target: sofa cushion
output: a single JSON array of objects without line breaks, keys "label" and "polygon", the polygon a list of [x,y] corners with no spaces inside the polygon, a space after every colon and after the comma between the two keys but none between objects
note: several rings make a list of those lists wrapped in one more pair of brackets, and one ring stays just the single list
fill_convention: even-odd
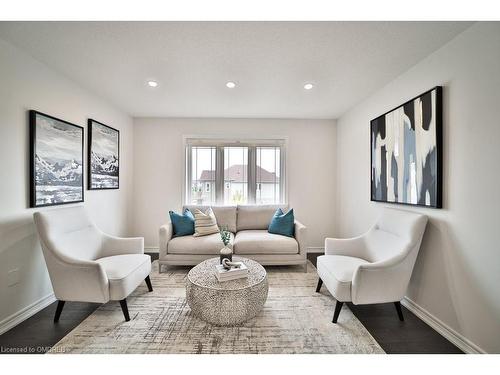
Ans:
[{"label": "sofa cushion", "polygon": [[121,300],[127,297],[130,293],[136,289],[139,284],[143,282],[146,277],[151,273],[151,259],[149,255],[141,254],[125,254],[100,258],[96,260],[103,268],[109,280],[109,292],[111,300]]},{"label": "sofa cushion", "polygon": [[354,257],[335,255],[325,255],[317,257],[317,271],[319,276],[323,281],[329,291],[338,301],[345,302],[349,302],[352,300],[351,293],[351,289],[353,274],[361,264],[367,264],[368,262],[362,259]]},{"label": "sofa cushion", "polygon": [[195,225],[195,231],[194,236],[198,237],[199,236],[204,236],[216,233],[219,233],[219,228],[217,224],[216,218],[210,206],[204,213],[198,209],[194,209]]},{"label": "sofa cushion", "polygon": [[197,205],[187,205],[182,208],[184,209],[188,209],[193,213],[195,209],[199,209],[204,213],[210,206],[216,218],[218,226],[222,229],[226,229],[230,232],[235,233],[237,229],[236,227],[237,211],[237,206],[219,206]]},{"label": "sofa cushion", "polygon": [[[208,235],[199,237],[191,236],[176,237],[169,241],[167,249],[167,253],[176,254],[209,254],[218,255],[220,251],[224,246],[219,233],[215,233]],[[234,239],[234,235],[231,233],[230,243],[228,245],[229,249],[233,247]]]},{"label": "sofa cushion", "polygon": [[173,229],[173,237],[189,235],[193,235],[195,230],[194,226],[195,224],[195,220],[193,215],[191,211],[187,209],[185,209],[182,215],[169,210],[169,214]]},{"label": "sofa cushion", "polygon": [[234,241],[234,253],[243,255],[246,254],[298,254],[298,242],[293,238],[270,233],[266,230],[245,230],[237,232]]},{"label": "sofa cushion", "polygon": [[294,237],[294,214],[293,209],[289,210],[285,215],[280,207],[274,215],[269,225],[268,232],[270,233],[283,235],[289,237]]},{"label": "sofa cushion", "polygon": [[268,229],[270,223],[273,216],[278,208],[280,208],[284,211],[288,210],[286,205],[238,205],[237,214],[237,231],[246,230],[259,230]]}]

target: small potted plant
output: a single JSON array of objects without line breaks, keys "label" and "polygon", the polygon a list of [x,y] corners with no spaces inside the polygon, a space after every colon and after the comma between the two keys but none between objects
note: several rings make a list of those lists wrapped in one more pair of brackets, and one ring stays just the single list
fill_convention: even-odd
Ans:
[{"label": "small potted plant", "polygon": [[225,247],[220,250],[220,264],[222,264],[223,259],[227,259],[232,262],[232,249],[228,247],[228,246],[230,242],[231,235],[229,231],[225,228],[220,229],[220,236],[224,246]]}]

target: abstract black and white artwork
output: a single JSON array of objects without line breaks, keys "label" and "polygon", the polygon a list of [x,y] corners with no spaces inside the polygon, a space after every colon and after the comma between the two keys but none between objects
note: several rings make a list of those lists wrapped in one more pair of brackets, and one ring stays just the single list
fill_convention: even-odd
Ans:
[{"label": "abstract black and white artwork", "polygon": [[31,182],[30,197],[30,207],[38,207],[71,203],[84,201],[83,182],[83,143],[84,131],[82,127],[70,123],[36,111],[30,110],[30,178]]},{"label": "abstract black and white artwork", "polygon": [[375,201],[423,206],[438,208],[442,208],[442,100],[441,96],[442,88],[438,86],[371,121],[371,200]]},{"label": "abstract black and white artwork", "polygon": [[119,131],[92,119],[88,119],[88,146],[89,166],[88,189],[119,189]]}]

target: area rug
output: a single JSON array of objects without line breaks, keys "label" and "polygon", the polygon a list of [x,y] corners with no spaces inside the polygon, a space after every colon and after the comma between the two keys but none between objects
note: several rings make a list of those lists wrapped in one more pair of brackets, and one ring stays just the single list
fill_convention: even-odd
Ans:
[{"label": "area rug", "polygon": [[142,285],[127,299],[131,321],[125,322],[118,302],[110,302],[101,306],[78,326],[54,346],[49,353],[124,353],[231,354],[267,353],[272,354],[295,353],[385,353],[366,329],[344,304],[337,325],[331,322],[335,304],[335,300],[323,286],[321,293],[315,293],[317,275],[314,266],[309,262],[307,273],[300,267],[266,267],[269,281],[269,294],[263,310],[257,317],[238,327],[217,327],[204,322],[193,315],[185,300],[185,280],[189,267],[172,267],[162,274],[158,273],[158,262],[154,261],[151,278],[154,292],[148,293],[146,286]]}]

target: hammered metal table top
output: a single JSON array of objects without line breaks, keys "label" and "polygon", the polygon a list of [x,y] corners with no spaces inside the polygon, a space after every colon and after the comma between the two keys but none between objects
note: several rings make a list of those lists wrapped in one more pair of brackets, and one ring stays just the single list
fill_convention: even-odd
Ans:
[{"label": "hammered metal table top", "polygon": [[237,290],[249,288],[259,284],[266,279],[266,271],[260,264],[255,261],[246,258],[233,256],[233,261],[242,261],[248,268],[248,276],[245,278],[234,280],[219,282],[216,275],[215,266],[219,264],[219,258],[215,258],[207,259],[191,269],[188,274],[187,277],[190,282],[200,287],[217,290]]}]

